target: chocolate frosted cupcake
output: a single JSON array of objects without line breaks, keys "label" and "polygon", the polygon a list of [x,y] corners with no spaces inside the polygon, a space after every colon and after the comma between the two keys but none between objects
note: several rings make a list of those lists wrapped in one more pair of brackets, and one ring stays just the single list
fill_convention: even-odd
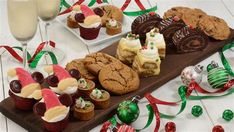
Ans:
[{"label": "chocolate frosted cupcake", "polygon": [[107,91],[103,90],[100,90],[96,88],[97,89],[95,89],[91,92],[90,97],[95,106],[95,108],[100,109],[104,109],[109,107],[110,101],[110,95]]},{"label": "chocolate frosted cupcake", "polygon": [[101,24],[101,20],[100,16],[96,15],[93,11],[93,10],[88,7],[84,5],[80,5],[80,10],[81,8],[82,13],[80,13],[76,14],[76,19],[79,24],[80,36],[85,39],[90,40],[97,38],[98,35],[101,27],[102,26]]},{"label": "chocolate frosted cupcake", "polygon": [[172,18],[168,18],[163,20],[159,23],[158,27],[160,31],[160,33],[162,33],[164,37],[167,44],[171,44],[172,42],[172,37],[176,31],[186,26],[184,22],[178,17],[170,17]]},{"label": "chocolate frosted cupcake", "polygon": [[131,26],[132,33],[135,34],[139,34],[141,41],[144,41],[146,37],[146,33],[150,31],[152,29],[156,27],[158,27],[159,22],[162,20],[159,15],[154,12],[149,12],[151,13],[140,15],[142,16],[138,16],[133,22]]},{"label": "chocolate frosted cupcake", "polygon": [[200,51],[204,49],[207,45],[208,41],[208,37],[202,32],[197,29],[191,29],[191,28],[186,26],[186,27],[183,28],[175,32],[175,33],[172,38],[173,44],[174,44],[176,48],[178,53],[185,53],[189,52]]},{"label": "chocolate frosted cupcake", "polygon": [[94,115],[94,108],[95,108],[94,104],[88,101],[84,101],[83,98],[80,97],[80,98],[76,100],[76,103],[74,107],[74,117],[78,118],[77,119],[85,121],[88,120],[92,119]]}]

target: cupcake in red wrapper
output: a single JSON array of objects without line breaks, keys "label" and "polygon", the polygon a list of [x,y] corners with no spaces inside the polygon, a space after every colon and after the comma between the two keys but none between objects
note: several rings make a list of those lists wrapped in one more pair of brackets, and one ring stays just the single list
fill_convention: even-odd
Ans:
[{"label": "cupcake in red wrapper", "polygon": [[68,123],[70,107],[72,103],[72,99],[70,95],[66,94],[63,94],[58,97],[54,92],[49,89],[43,89],[42,92],[43,99],[39,102],[34,105],[34,113],[40,116],[42,120],[44,128],[49,131],[56,132],[64,130],[67,127]]},{"label": "cupcake in red wrapper", "polygon": [[[60,95],[65,93],[71,95],[73,99],[74,97],[74,102],[78,95],[78,81],[76,81],[80,78],[75,77],[77,75],[74,75],[74,78],[72,75],[62,67],[58,65],[49,65],[44,68],[44,69],[48,74],[52,74],[46,78],[46,82],[48,83],[50,89],[56,93]],[[80,77],[79,74],[78,77]],[[78,70],[77,72],[79,73]],[[72,73],[74,73],[73,71]]]},{"label": "cupcake in red wrapper", "polygon": [[77,13],[75,17],[76,21],[79,23],[80,29],[79,27],[80,32],[80,36],[85,39],[90,40],[97,38],[98,34],[99,36],[100,28],[102,27],[101,22],[101,17],[95,14],[92,9],[91,10],[88,6],[84,5],[80,5],[80,9],[82,13]]},{"label": "cupcake in red wrapper", "polygon": [[10,69],[7,74],[8,74],[9,79],[12,80],[10,83],[9,95],[12,99],[14,103],[16,108],[22,110],[32,110],[33,106],[37,101],[37,100],[41,99],[41,88],[40,84],[33,79],[30,73],[29,73],[22,68],[13,68],[15,69]]}]

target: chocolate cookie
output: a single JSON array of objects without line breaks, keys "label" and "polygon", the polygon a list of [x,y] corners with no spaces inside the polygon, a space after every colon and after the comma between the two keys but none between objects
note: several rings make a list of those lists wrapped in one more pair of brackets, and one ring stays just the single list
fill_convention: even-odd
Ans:
[{"label": "chocolate cookie", "polygon": [[83,59],[76,59],[67,64],[65,69],[68,71],[72,69],[75,69],[79,71],[81,76],[86,79],[91,80],[95,80],[97,79],[94,75],[89,72],[88,71],[85,67],[84,64]]},{"label": "chocolate cookie", "polygon": [[198,24],[198,27],[207,35],[217,40],[224,40],[228,38],[229,38],[231,32],[229,27],[226,22],[222,19],[214,16],[206,16],[201,18]]},{"label": "chocolate cookie", "polygon": [[176,31],[172,38],[173,42],[173,43],[177,49],[177,52],[180,53],[184,53],[198,51],[203,50],[207,45],[208,41],[208,37],[202,32],[197,29],[192,29],[188,27],[185,27],[181,29],[177,31]]},{"label": "chocolate cookie", "polygon": [[95,53],[87,55],[84,60],[84,64],[87,69],[88,69],[88,71],[95,75],[98,75],[99,71],[105,66],[109,64],[115,62],[117,62],[122,63],[119,60],[109,55],[104,53],[98,52],[99,53]]},{"label": "chocolate cookie", "polygon": [[162,20],[159,15],[153,12],[149,12],[151,13],[144,14],[140,16],[137,17],[133,22],[131,26],[132,33],[135,34],[139,34],[141,41],[145,41],[146,35],[146,33],[150,31],[152,29],[156,27],[158,27],[159,22]]},{"label": "chocolate cookie", "polygon": [[172,17],[170,18],[164,19],[159,23],[158,27],[161,34],[163,34],[164,37],[167,44],[171,44],[172,42],[172,37],[177,30],[181,29],[181,28],[186,26],[184,22],[179,18],[175,16],[176,17]]},{"label": "chocolate cookie", "polygon": [[112,63],[108,65],[104,66],[106,67],[102,69],[99,74],[99,79],[100,83],[104,89],[105,88],[108,91],[115,94],[120,95],[128,93],[136,90],[139,88],[140,82],[139,78],[137,73],[129,67],[123,64],[124,63],[120,63],[116,62],[118,63]]},{"label": "chocolate cookie", "polygon": [[[106,21],[111,18],[112,18],[116,20],[121,23],[122,23],[123,19],[123,12],[118,7],[111,5],[105,5],[100,7],[94,8],[94,12],[98,15],[101,16],[102,22],[102,26],[106,26]],[[101,8],[102,12],[100,10]]]}]

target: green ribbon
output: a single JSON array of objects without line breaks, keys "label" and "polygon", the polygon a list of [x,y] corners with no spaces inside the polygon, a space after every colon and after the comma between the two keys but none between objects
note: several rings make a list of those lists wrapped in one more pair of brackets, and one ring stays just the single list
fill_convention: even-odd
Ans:
[{"label": "green ribbon", "polygon": [[49,55],[51,59],[53,64],[58,64],[56,57],[52,52],[46,51],[41,51],[35,56],[34,60],[28,65],[32,68],[36,68],[37,65],[39,61],[42,57],[42,56],[46,54],[47,55],[48,54]]},{"label": "green ribbon", "polygon": [[60,3],[60,11],[61,11],[63,6],[67,8],[68,8],[72,7],[64,0],[61,0]]},{"label": "green ribbon", "polygon": [[229,63],[224,54],[225,51],[234,47],[234,41],[228,44],[223,47],[221,52],[219,52],[220,54],[221,60],[224,67],[232,77],[234,77],[234,73]]},{"label": "green ribbon", "polygon": [[153,108],[149,105],[151,104],[146,105],[147,108],[149,113],[148,114],[148,119],[146,125],[141,129],[136,129],[137,132],[138,132],[148,127],[149,127],[153,120],[154,116]]},{"label": "green ribbon", "polygon": [[192,96],[194,95],[189,96],[189,98],[187,99],[191,100],[195,100],[208,99],[217,98],[227,96],[233,93],[234,93],[234,88],[231,89],[226,92],[228,93],[222,94],[224,95],[212,96]]},{"label": "green ribbon", "polygon": [[126,15],[131,16],[137,16],[145,14],[145,13],[154,12],[157,10],[157,5],[153,7],[145,10],[137,11],[132,11],[128,12],[124,11],[123,13]]},{"label": "green ribbon", "polygon": [[182,102],[181,105],[181,107],[178,113],[174,115],[171,115],[160,113],[160,117],[163,118],[171,119],[176,117],[178,115],[183,112],[186,106],[186,101],[187,103],[186,98],[186,90],[187,90],[186,86],[180,86],[178,90],[178,92]]}]

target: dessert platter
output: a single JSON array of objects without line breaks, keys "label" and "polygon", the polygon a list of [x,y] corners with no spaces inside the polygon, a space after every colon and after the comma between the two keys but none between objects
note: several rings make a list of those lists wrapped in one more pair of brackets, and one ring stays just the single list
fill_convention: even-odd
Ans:
[{"label": "dessert platter", "polygon": [[[119,36],[127,34],[131,29],[131,21],[132,21],[128,16],[124,15],[122,11],[118,8],[112,5],[105,4],[101,4],[95,7],[92,7],[87,15],[83,16],[83,12],[90,9],[85,9],[82,4],[82,8],[81,9],[79,5],[73,7],[72,11],[66,14],[63,14],[57,17],[57,21],[59,22],[76,36],[85,44],[89,46],[97,45],[106,42],[111,39],[115,38]],[[93,34],[88,33],[93,37],[88,37],[87,33],[83,33],[82,31],[84,31],[82,27],[95,28],[96,29],[90,32],[96,32]],[[85,19],[88,15],[89,14],[94,14],[98,15],[90,19],[86,20]],[[88,26],[86,25],[87,21],[91,21]],[[89,32],[87,28],[86,30],[88,32]],[[85,20],[81,20],[81,18],[83,19]],[[102,26],[99,25],[101,24]]]},{"label": "dessert platter", "polygon": [[[234,31],[228,27],[225,21],[217,17],[208,15],[200,9],[193,9],[186,7],[174,7],[166,12],[163,17],[153,12],[148,13],[137,17],[131,24],[131,32],[124,36],[117,42],[98,52],[89,54],[82,58],[78,58],[68,63],[65,68],[58,65],[51,65],[45,66],[43,70],[49,74],[43,75],[38,72],[31,74],[21,68],[15,68],[8,71],[9,78],[13,78],[9,85],[10,86],[9,93],[10,97],[4,100],[0,104],[0,111],[6,116],[29,131],[87,131],[108,119],[114,114],[118,104],[137,95],[142,97],[145,93],[150,92],[161,86],[165,83],[179,75],[185,67],[196,64],[219,50],[226,44],[234,40]],[[98,15],[93,14],[89,19],[95,19],[95,21],[101,22]],[[88,7],[82,5],[78,8],[82,9]],[[89,13],[83,11],[84,16]],[[90,37],[89,35],[84,37]]]}]

